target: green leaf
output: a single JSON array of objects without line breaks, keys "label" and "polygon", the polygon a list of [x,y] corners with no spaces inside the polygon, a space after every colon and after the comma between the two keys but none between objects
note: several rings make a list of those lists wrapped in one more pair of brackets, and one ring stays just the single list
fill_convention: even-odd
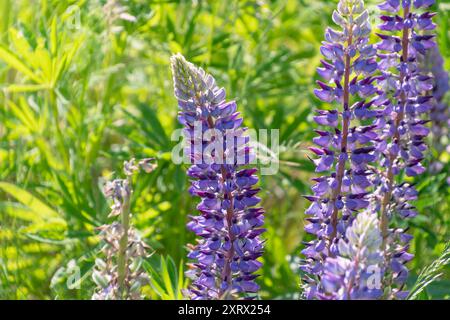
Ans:
[{"label": "green leaf", "polygon": [[408,298],[410,300],[414,300],[420,298],[422,294],[427,287],[434,282],[442,275],[441,270],[446,266],[450,264],[450,241],[447,242],[443,251],[441,255],[434,261],[428,266],[423,269],[419,275],[418,279],[413,287],[410,291]]},{"label": "green leaf", "polygon": [[175,263],[170,256],[165,257],[161,256],[159,258],[159,264],[153,259],[144,262],[144,267],[149,275],[150,277],[150,282],[151,286],[157,295],[161,297],[164,300],[174,300],[183,299],[182,291],[185,287],[187,283],[186,283],[183,270],[183,261],[177,268]]},{"label": "green leaf", "polygon": [[49,85],[45,84],[11,84],[13,85],[9,85],[4,89],[8,92],[33,92],[42,90],[46,90],[50,88]]},{"label": "green leaf", "polygon": [[41,217],[46,218],[59,218],[59,214],[54,210],[48,206],[43,202],[29,192],[22,189],[13,184],[5,182],[0,182],[0,189],[1,189],[15,198],[21,203],[40,215]]},{"label": "green leaf", "polygon": [[175,296],[175,292],[172,286],[172,281],[171,281],[167,263],[164,258],[161,258],[161,275],[164,282],[164,284],[169,296],[173,297]]},{"label": "green leaf", "polygon": [[38,83],[42,83],[43,82],[41,78],[36,75],[33,71],[24,64],[19,57],[18,57],[6,48],[0,45],[0,59],[4,61],[6,63],[11,67],[19,71],[27,76],[34,81]]}]

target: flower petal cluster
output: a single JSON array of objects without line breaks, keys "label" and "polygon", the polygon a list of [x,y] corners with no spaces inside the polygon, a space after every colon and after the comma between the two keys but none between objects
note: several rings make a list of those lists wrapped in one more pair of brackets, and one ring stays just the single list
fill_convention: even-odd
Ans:
[{"label": "flower petal cluster", "polygon": [[[328,28],[321,52],[325,58],[317,72],[326,82],[318,82],[319,87],[314,94],[325,103],[340,102],[342,109],[319,110],[314,120],[320,125],[329,128],[316,131],[318,136],[312,140],[317,146],[310,149],[315,155],[316,172],[329,173],[313,179],[316,183],[312,188],[314,195],[305,197],[312,203],[305,213],[311,216],[304,230],[314,235],[314,240],[305,243],[306,247],[302,252],[307,258],[301,268],[306,274],[304,278],[306,298],[333,299],[378,298],[403,298],[408,294],[404,289],[408,273],[406,265],[413,257],[408,251],[411,238],[404,229],[391,227],[391,220],[411,218],[418,215],[412,202],[418,197],[413,184],[398,179],[403,176],[414,177],[426,170],[421,163],[427,150],[424,140],[430,130],[424,115],[429,114],[435,104],[432,91],[437,89],[429,72],[424,72],[418,63],[435,45],[432,32],[436,27],[432,20],[434,14],[426,11],[435,1],[387,0],[378,7],[387,13],[381,16],[380,41],[375,47],[367,43],[370,30],[367,13],[364,9],[362,0],[342,0],[333,14],[333,21],[343,29],[339,31]],[[355,279],[367,279],[363,260],[370,257],[357,253],[361,250],[367,253],[362,244],[353,251],[348,249],[356,239],[351,231],[362,223],[358,218],[379,222],[379,226],[371,223],[373,234],[381,233],[381,241],[376,247],[376,264],[383,276],[383,288],[370,290]],[[444,89],[448,84],[448,78],[441,84]]]},{"label": "flower petal cluster", "polygon": [[339,252],[339,256],[335,257],[328,257],[325,262],[323,275],[321,278],[321,284],[324,290],[319,296],[323,299],[336,299],[340,300],[355,299],[376,299],[381,297],[383,293],[381,286],[383,259],[381,248],[382,238],[379,225],[379,221],[376,214],[369,213],[366,211],[359,214],[353,221],[352,225],[346,229],[346,239],[340,239],[338,244]]},{"label": "flower petal cluster", "polygon": [[226,102],[225,97],[225,89],[217,86],[214,78],[202,69],[185,60],[181,53],[171,57],[175,93],[179,107],[179,122],[183,124],[188,143],[186,150],[191,166],[186,173],[192,178],[190,193],[201,198],[197,208],[201,215],[192,215],[187,227],[198,236],[197,245],[191,245],[188,257],[194,261],[187,274],[194,280],[188,293],[191,299],[214,299],[253,298],[260,287],[255,283],[256,272],[262,265],[257,259],[262,255],[263,245],[260,235],[263,231],[264,209],[256,207],[259,202],[256,169],[248,168],[252,155],[240,115],[236,110],[235,101]]},{"label": "flower petal cluster", "polygon": [[383,237],[383,248],[386,260],[386,278],[385,285],[391,289],[390,297],[402,298],[407,294],[403,289],[409,272],[405,265],[413,256],[407,252],[411,236],[404,234],[404,230],[397,228],[390,228],[390,221],[396,216],[401,219],[411,218],[417,215],[416,209],[411,202],[417,198],[417,192],[412,184],[396,179],[404,174],[409,177],[414,177],[426,171],[422,164],[427,147],[424,141],[430,130],[424,117],[430,112],[433,104],[433,96],[429,94],[433,88],[433,79],[429,74],[423,73],[418,63],[419,58],[423,57],[435,45],[431,31],[436,27],[431,18],[435,15],[422,9],[433,5],[434,1],[384,1],[379,7],[388,13],[382,16],[380,28],[385,33],[377,35],[382,39],[377,45],[381,75],[379,79],[380,93],[376,103],[382,116],[377,119],[377,129],[383,142],[378,146],[377,151],[380,156],[378,160],[380,168],[374,183],[377,187],[374,193],[374,211],[380,212],[381,230]]},{"label": "flower petal cluster", "polygon": [[[449,144],[450,136],[449,138],[450,133],[449,129],[450,125],[450,112],[449,103],[446,99],[446,94],[450,89],[449,74],[444,67],[444,60],[437,45],[436,47],[431,48],[424,57],[418,57],[421,70],[424,74],[433,76],[434,83],[432,91],[433,99],[429,117],[432,123],[431,130],[433,137],[433,146],[439,153],[443,152]],[[436,168],[431,168],[439,172],[439,164]]]},{"label": "flower petal cluster", "polygon": [[306,247],[301,253],[306,257],[300,268],[304,273],[305,297],[310,299],[322,297],[324,288],[320,280],[323,272],[326,258],[339,255],[339,241],[346,238],[346,229],[360,210],[368,206],[367,191],[371,184],[370,176],[371,174],[370,165],[375,159],[375,145],[379,140],[373,124],[377,113],[372,107],[375,101],[372,97],[377,92],[376,79],[372,74],[377,70],[376,51],[367,41],[371,31],[368,12],[364,9],[363,0],[341,0],[338,5],[338,10],[333,12],[333,20],[341,30],[326,29],[325,40],[320,50],[325,59],[317,71],[325,82],[318,81],[319,88],[315,90],[315,95],[321,100],[328,103],[337,102],[341,107],[333,107],[317,111],[314,121],[325,128],[315,131],[319,135],[312,140],[316,146],[309,149],[317,156],[313,161],[316,166],[316,172],[324,175],[313,179],[315,184],[312,188],[314,195],[305,197],[312,203],[305,213],[309,216],[305,231],[313,235],[313,239],[305,243]]}]

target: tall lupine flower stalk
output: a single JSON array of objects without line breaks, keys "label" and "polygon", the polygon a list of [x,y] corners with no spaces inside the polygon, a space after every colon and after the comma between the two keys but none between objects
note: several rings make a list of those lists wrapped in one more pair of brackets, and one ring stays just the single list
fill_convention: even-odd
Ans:
[{"label": "tall lupine flower stalk", "polygon": [[[262,266],[258,259],[262,254],[263,242],[260,238],[264,216],[263,208],[253,207],[261,201],[256,195],[259,189],[254,187],[258,180],[256,170],[241,167],[250,163],[251,153],[247,146],[248,138],[244,136],[245,128],[241,127],[242,119],[236,111],[236,102],[225,102],[225,90],[217,86],[213,77],[202,69],[185,60],[181,54],[175,54],[171,59],[175,93],[179,107],[179,121],[184,125],[189,144],[187,151],[192,165],[186,173],[193,179],[189,193],[201,197],[201,201],[197,208],[201,215],[191,216],[187,227],[198,235],[197,245],[189,245],[190,250],[188,257],[194,260],[187,274],[194,280],[188,292],[189,297],[193,299],[218,299],[253,298],[259,289],[254,280],[258,276],[254,273]],[[217,144],[213,153],[207,151],[212,142]]]},{"label": "tall lupine flower stalk", "polygon": [[306,247],[302,252],[306,257],[300,268],[305,272],[305,297],[309,299],[323,297],[324,289],[321,282],[326,257],[336,257],[339,253],[338,242],[345,237],[345,231],[359,211],[368,205],[366,189],[371,186],[369,178],[371,173],[368,164],[374,160],[374,143],[378,140],[374,125],[357,126],[352,124],[352,120],[370,121],[377,114],[369,108],[374,102],[369,98],[377,91],[373,84],[376,79],[370,75],[378,68],[375,59],[376,50],[367,42],[370,31],[369,17],[362,0],[341,0],[338,5],[338,10],[333,12],[333,21],[340,26],[341,32],[328,28],[325,34],[326,39],[320,50],[326,60],[322,60],[322,67],[318,69],[318,73],[326,82],[318,81],[320,88],[315,90],[316,96],[324,102],[335,102],[342,107],[336,109],[318,110],[314,120],[320,125],[327,127],[327,130],[316,130],[318,136],[313,141],[318,147],[309,148],[320,158],[314,160],[317,172],[325,172],[329,174],[313,179],[316,183],[312,188],[314,195],[305,197],[313,203],[305,212],[309,216],[305,231],[315,236],[315,240],[305,243]]},{"label": "tall lupine flower stalk", "polygon": [[428,12],[418,13],[419,9],[433,4],[434,0],[402,0],[389,0],[382,3],[379,7],[390,14],[381,16],[382,23],[380,29],[391,34],[378,34],[382,41],[376,46],[379,51],[381,76],[379,83],[381,91],[378,101],[383,108],[382,112],[383,116],[379,118],[378,125],[383,142],[378,149],[381,155],[380,163],[382,167],[376,181],[377,186],[376,210],[380,212],[381,228],[383,239],[382,247],[386,261],[386,273],[384,286],[393,290],[388,290],[388,298],[402,298],[407,294],[403,289],[408,273],[405,263],[412,259],[412,255],[407,252],[408,244],[412,237],[404,233],[402,229],[389,229],[389,221],[395,217],[410,218],[417,214],[410,201],[417,199],[417,192],[412,185],[402,179],[403,173],[410,177],[416,176],[425,170],[421,163],[427,148],[423,140],[430,131],[425,125],[429,120],[422,120],[422,115],[430,112],[432,96],[426,94],[432,87],[432,78],[421,73],[417,61],[418,55],[425,55],[428,49],[434,46],[433,35],[427,34],[436,27],[431,20],[434,14]]},{"label": "tall lupine flower stalk", "polygon": [[105,225],[99,228],[103,244],[102,251],[106,259],[98,258],[95,261],[95,266],[92,277],[97,286],[97,290],[91,299],[97,300],[138,299],[142,298],[140,290],[142,285],[148,280],[141,266],[144,258],[148,255],[147,250],[147,246],[140,238],[137,232],[130,224],[130,206],[132,194],[132,178],[133,174],[141,169],[147,172],[153,171],[156,165],[152,163],[152,159],[143,159],[136,164],[134,159],[124,162],[124,172],[127,179],[117,179],[107,182],[104,187],[104,195],[112,200],[111,212],[109,217],[118,217],[120,221],[115,221],[109,225]]},{"label": "tall lupine flower stalk", "polygon": [[[450,125],[450,114],[449,99],[446,100],[446,94],[450,89],[449,74],[444,67],[444,60],[437,45],[436,47],[431,48],[424,57],[419,57],[420,66],[423,73],[432,75],[434,82],[433,89],[429,93],[434,96],[433,103],[430,112],[430,119],[432,123],[431,130],[433,137],[433,147],[440,153],[444,151],[448,147],[448,151],[450,154],[450,149],[449,145],[450,139],[450,133],[449,129]],[[440,171],[442,168],[429,168],[435,171]]]},{"label": "tall lupine flower stalk", "polygon": [[381,269],[383,265],[383,257],[381,251],[382,238],[379,226],[377,215],[364,211],[356,216],[351,226],[347,228],[345,233],[346,239],[340,239],[338,243],[339,256],[326,258],[321,283],[325,291],[319,295],[324,299],[336,299],[340,300],[357,299],[375,299],[382,296],[382,291],[380,286],[381,278]]}]

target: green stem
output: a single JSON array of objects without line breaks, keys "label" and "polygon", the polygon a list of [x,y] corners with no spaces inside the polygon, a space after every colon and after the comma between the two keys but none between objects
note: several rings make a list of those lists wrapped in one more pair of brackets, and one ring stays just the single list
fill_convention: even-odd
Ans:
[{"label": "green stem", "polygon": [[123,230],[122,236],[119,242],[118,263],[118,282],[119,298],[122,299],[126,298],[126,290],[125,280],[127,272],[127,261],[128,259],[126,251],[128,244],[128,235],[130,220],[130,203],[132,191],[131,189],[132,181],[131,176],[128,176],[126,180],[128,184],[128,189],[124,198],[121,213],[121,222]]},{"label": "green stem", "polygon": [[[393,165],[396,159],[396,155],[390,155],[387,176],[387,181],[388,187],[382,201],[381,210],[381,231],[383,239],[382,248],[385,251],[387,239],[389,234],[388,229],[389,222],[388,213],[388,206],[391,200],[395,176],[393,170]],[[395,119],[394,126],[394,133],[392,141],[398,144],[400,143],[400,135],[398,129],[404,117],[404,108],[407,101],[407,97],[404,91],[402,91],[400,96],[399,103],[401,109]],[[402,31],[402,61],[407,63],[408,59],[409,32],[408,27],[405,26]],[[400,74],[400,83],[402,88],[406,76],[404,70]],[[407,19],[410,11],[408,6],[404,11],[404,19]]]},{"label": "green stem", "polygon": [[[345,57],[345,65],[343,103],[342,136],[340,150],[341,154],[347,153],[347,144],[350,122],[350,118],[345,115],[349,110],[350,93],[349,88],[351,69],[351,58],[349,52],[346,52]],[[334,206],[331,218],[332,232],[329,238],[329,245],[330,247],[337,234],[337,229],[339,210],[336,204],[337,199],[342,195],[342,185],[345,172],[346,158],[339,158],[336,177],[337,187],[333,190],[331,200]],[[348,25],[348,32],[349,34],[347,42],[347,51],[353,42],[353,33],[352,35],[353,24]],[[352,14],[350,12],[350,20],[353,21]]]},{"label": "green stem", "polygon": [[69,158],[66,149],[64,141],[64,137],[61,128],[59,118],[59,113],[57,105],[57,100],[56,95],[54,91],[54,88],[50,88],[48,92],[49,102],[51,110],[53,117],[56,133],[56,140],[59,151],[62,158],[62,160],[65,166],[65,168],[69,168],[70,164],[69,163]]}]

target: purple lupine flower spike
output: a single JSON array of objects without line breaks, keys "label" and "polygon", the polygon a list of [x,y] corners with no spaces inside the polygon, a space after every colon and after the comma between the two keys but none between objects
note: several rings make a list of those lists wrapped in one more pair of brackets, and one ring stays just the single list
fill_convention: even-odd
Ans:
[{"label": "purple lupine flower spike", "polygon": [[[213,77],[202,69],[185,60],[181,54],[175,54],[171,59],[175,93],[180,108],[179,120],[184,126],[190,144],[187,149],[192,164],[187,173],[193,179],[190,193],[203,199],[197,207],[201,215],[192,216],[187,227],[198,235],[197,245],[191,245],[188,257],[194,261],[187,273],[193,281],[188,293],[191,299],[215,299],[254,298],[260,287],[254,282],[257,277],[255,273],[262,265],[257,259],[262,255],[263,245],[260,235],[263,231],[264,209],[255,206],[261,201],[256,195],[260,190],[254,186],[258,183],[257,170],[242,167],[249,164],[253,155],[247,145],[248,139],[245,135],[245,128],[241,127],[242,119],[236,111],[236,102],[225,102],[225,90],[217,86]],[[212,139],[207,139],[208,131],[215,142],[219,141],[218,149],[207,154],[208,144]]]},{"label": "purple lupine flower spike", "polygon": [[[362,0],[341,0],[338,5],[338,10],[333,12],[333,21],[340,27],[339,31],[330,28],[326,30],[324,42],[320,50],[325,59],[317,72],[326,82],[318,81],[319,88],[315,90],[315,95],[321,100],[328,103],[335,102],[343,106],[339,109],[318,110],[314,121],[327,129],[317,130],[318,136],[312,141],[318,146],[310,149],[318,158],[314,160],[316,171],[325,174],[312,180],[316,182],[312,189],[315,195],[305,197],[312,203],[305,213],[310,216],[305,231],[313,235],[315,239],[305,243],[306,247],[302,252],[305,257],[300,269],[305,273],[304,280],[305,297],[309,299],[324,297],[324,288],[321,281],[326,258],[339,255],[339,241],[346,238],[345,231],[357,213],[368,205],[366,189],[372,185],[368,177],[371,173],[368,165],[375,160],[375,144],[378,140],[374,125],[356,126],[351,121],[375,119],[376,113],[372,108],[374,101],[369,98],[376,93],[375,79],[372,75],[377,68],[375,57],[376,51],[368,42],[370,31],[369,17]],[[351,100],[356,102],[350,106]]]},{"label": "purple lupine flower spike", "polygon": [[433,35],[428,32],[436,27],[431,20],[434,14],[417,10],[431,6],[435,1],[420,0],[412,1],[386,1],[379,7],[391,13],[381,17],[383,24],[379,27],[390,34],[380,34],[381,41],[377,47],[379,51],[381,76],[379,82],[381,90],[378,102],[383,116],[379,118],[377,124],[383,142],[378,148],[382,173],[375,180],[376,185],[374,209],[380,212],[381,228],[383,239],[382,246],[386,261],[386,274],[385,285],[391,288],[387,298],[401,298],[405,296],[404,286],[409,272],[404,264],[413,258],[407,251],[410,236],[405,235],[401,229],[389,229],[389,221],[395,215],[401,218],[414,217],[417,213],[410,201],[416,199],[418,193],[411,184],[405,182],[397,183],[395,178],[403,173],[407,176],[413,177],[420,174],[425,170],[421,163],[427,148],[423,141],[430,130],[426,127],[427,120],[422,120],[422,115],[429,111],[433,97],[426,93],[433,89],[432,77],[421,73],[417,60],[435,45]]},{"label": "purple lupine flower spike", "polygon": [[[435,148],[440,155],[449,145],[445,141],[449,139],[450,115],[450,110],[448,100],[446,100],[446,94],[450,89],[449,74],[444,67],[444,60],[437,45],[427,52],[426,56],[422,57],[419,56],[419,61],[421,70],[424,74],[432,76],[434,81],[433,89],[429,93],[435,98],[429,103],[427,103],[420,106],[423,111],[429,111],[430,117],[432,124],[431,128],[434,150]],[[439,172],[442,168],[442,164],[437,161],[431,164],[430,169],[433,172]]]}]

